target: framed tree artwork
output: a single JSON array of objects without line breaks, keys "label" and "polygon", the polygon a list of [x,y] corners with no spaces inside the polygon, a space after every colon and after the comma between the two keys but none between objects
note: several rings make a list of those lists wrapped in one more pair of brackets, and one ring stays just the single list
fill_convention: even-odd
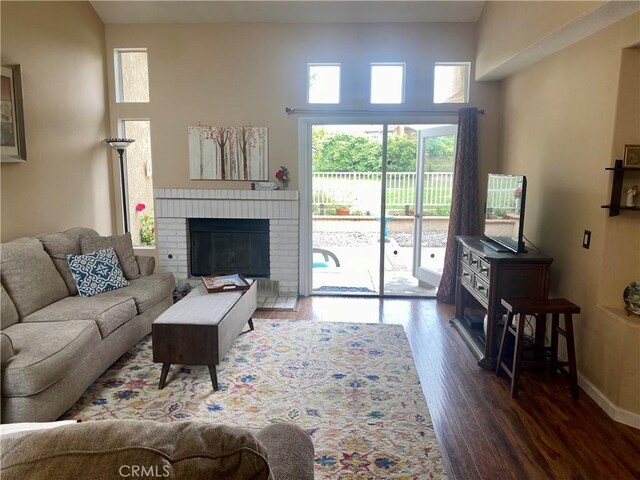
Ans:
[{"label": "framed tree artwork", "polygon": [[1,156],[2,162],[19,162],[27,160],[24,121],[22,86],[20,65],[2,65],[0,79],[0,134]]},{"label": "framed tree artwork", "polygon": [[268,179],[268,129],[264,127],[243,126],[239,127],[221,127],[201,125],[188,127],[189,141],[190,180],[224,180],[263,181]]}]

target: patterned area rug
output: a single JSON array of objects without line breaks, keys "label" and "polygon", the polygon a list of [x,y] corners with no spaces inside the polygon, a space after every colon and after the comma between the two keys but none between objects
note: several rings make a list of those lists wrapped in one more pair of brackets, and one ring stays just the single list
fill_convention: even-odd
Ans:
[{"label": "patterned area rug", "polygon": [[401,325],[332,323],[288,320],[254,320],[255,330],[241,334],[227,356],[218,367],[219,391],[213,393],[207,368],[203,366],[173,366],[163,390],[157,389],[161,365],[152,363],[151,336],[145,338],[98,379],[65,415],[65,419],[95,420],[121,418],[134,418],[170,421],[198,418],[257,430],[270,423],[282,421],[295,423],[311,435],[315,449],[315,471],[317,479],[443,479],[447,477],[406,335]]}]

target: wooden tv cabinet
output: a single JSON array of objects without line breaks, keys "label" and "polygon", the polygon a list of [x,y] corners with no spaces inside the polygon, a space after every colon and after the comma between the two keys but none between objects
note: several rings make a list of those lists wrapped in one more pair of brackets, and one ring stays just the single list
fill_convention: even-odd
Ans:
[{"label": "wooden tv cabinet", "polygon": [[[449,321],[458,331],[477,359],[480,367],[491,370],[495,369],[501,332],[497,327],[499,321],[505,310],[501,305],[501,298],[520,298],[543,299],[548,298],[551,257],[538,253],[512,253],[498,252],[481,242],[482,237],[472,236],[456,236],[457,264],[455,305],[455,317]],[[483,324],[483,310],[487,315],[487,332],[485,338]],[[475,314],[464,314],[468,307],[474,307]]]}]

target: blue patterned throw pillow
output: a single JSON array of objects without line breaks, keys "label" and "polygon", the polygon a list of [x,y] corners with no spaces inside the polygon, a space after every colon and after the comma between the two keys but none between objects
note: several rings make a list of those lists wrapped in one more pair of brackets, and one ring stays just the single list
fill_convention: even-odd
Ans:
[{"label": "blue patterned throw pillow", "polygon": [[125,278],[122,271],[115,252],[113,248],[109,248],[82,255],[67,255],[67,261],[76,285],[80,296],[87,297],[108,291],[124,287],[130,284]]}]

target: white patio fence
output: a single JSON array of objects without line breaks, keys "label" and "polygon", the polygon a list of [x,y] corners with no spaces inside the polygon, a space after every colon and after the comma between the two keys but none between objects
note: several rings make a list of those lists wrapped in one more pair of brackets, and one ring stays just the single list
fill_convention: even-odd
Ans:
[{"label": "white patio fence", "polygon": [[[330,209],[339,206],[347,206],[353,211],[374,214],[379,213],[382,174],[371,172],[313,172],[313,210]],[[449,216],[444,210],[450,206],[453,172],[426,172],[424,178],[423,202],[428,214]],[[415,206],[416,172],[389,172],[387,176],[387,187],[386,202],[388,210],[404,210]],[[515,209],[517,199],[514,193],[517,186],[513,179],[506,177],[489,186],[488,207],[498,210],[511,211]]]}]

